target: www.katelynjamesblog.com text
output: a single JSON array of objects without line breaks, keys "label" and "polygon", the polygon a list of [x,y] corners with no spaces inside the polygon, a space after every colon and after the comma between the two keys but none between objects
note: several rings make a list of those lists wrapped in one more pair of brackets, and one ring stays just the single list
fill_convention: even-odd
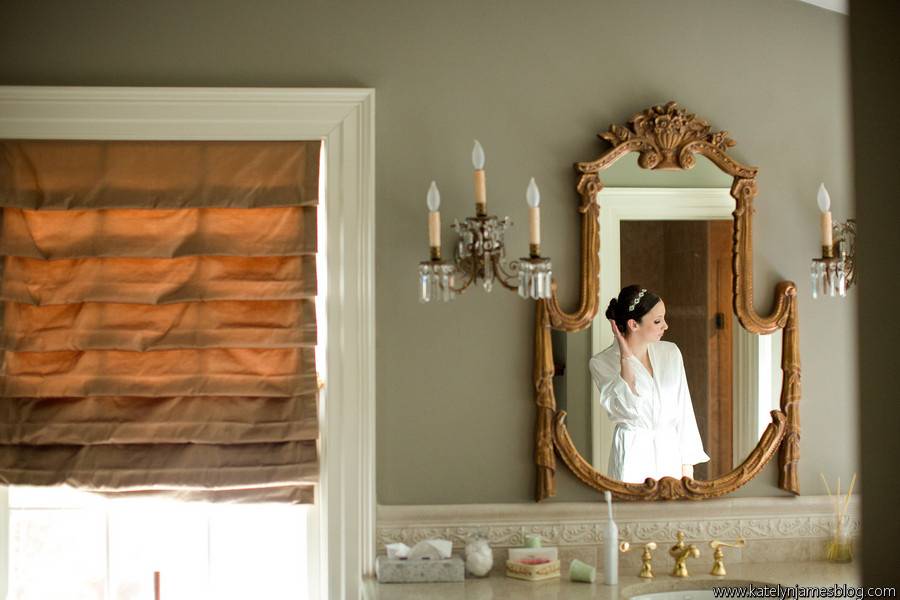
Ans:
[{"label": "www.katelynjamesblog.com text", "polygon": [[836,584],[828,586],[787,586],[778,584],[766,585],[757,585],[751,584],[745,587],[729,586],[712,587],[715,598],[728,599],[735,599],[772,598],[780,600],[794,600],[808,598],[852,599],[875,598],[896,598],[896,587],[871,587],[853,586],[845,584]]}]

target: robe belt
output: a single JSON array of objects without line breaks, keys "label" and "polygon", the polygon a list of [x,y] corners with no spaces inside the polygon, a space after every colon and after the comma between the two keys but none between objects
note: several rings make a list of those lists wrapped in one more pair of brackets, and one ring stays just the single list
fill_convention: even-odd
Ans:
[{"label": "robe belt", "polygon": [[660,433],[670,433],[677,436],[677,429],[673,428],[668,428],[662,429],[637,426],[620,422],[615,424],[617,427],[621,427],[623,431],[629,431],[653,434],[654,436]]}]

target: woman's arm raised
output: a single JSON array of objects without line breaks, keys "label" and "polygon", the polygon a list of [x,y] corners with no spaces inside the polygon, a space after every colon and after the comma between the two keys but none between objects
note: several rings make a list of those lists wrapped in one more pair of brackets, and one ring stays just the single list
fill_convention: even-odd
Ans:
[{"label": "woman's arm raised", "polygon": [[637,394],[635,384],[635,373],[632,359],[635,357],[625,338],[616,325],[615,320],[609,319],[613,333],[620,351],[621,369],[621,377],[627,384],[632,393]]}]

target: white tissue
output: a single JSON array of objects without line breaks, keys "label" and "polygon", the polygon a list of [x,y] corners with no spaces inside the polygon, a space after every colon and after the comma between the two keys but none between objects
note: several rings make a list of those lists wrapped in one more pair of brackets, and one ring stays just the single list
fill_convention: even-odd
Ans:
[{"label": "white tissue", "polygon": [[410,552],[410,547],[402,543],[386,544],[387,555],[389,559],[406,559]]},{"label": "white tissue", "polygon": [[440,539],[423,540],[417,544],[409,551],[408,560],[439,560],[451,558],[452,552],[452,542]]}]

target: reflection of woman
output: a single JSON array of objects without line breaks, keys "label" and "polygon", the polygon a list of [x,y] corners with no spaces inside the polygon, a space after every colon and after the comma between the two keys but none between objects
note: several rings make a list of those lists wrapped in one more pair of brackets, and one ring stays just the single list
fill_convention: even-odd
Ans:
[{"label": "reflection of woman", "polygon": [[679,478],[683,476],[693,477],[693,465],[710,460],[703,449],[690,397],[681,353],[674,343],[660,341],[668,326],[665,321],[665,305],[657,295],[637,285],[622,288],[618,298],[611,299],[605,315],[610,321],[616,342],[590,359],[589,365],[593,379],[600,391],[600,402],[615,425],[609,462],[609,476],[620,481],[641,483],[648,477],[659,479],[664,476]]}]

